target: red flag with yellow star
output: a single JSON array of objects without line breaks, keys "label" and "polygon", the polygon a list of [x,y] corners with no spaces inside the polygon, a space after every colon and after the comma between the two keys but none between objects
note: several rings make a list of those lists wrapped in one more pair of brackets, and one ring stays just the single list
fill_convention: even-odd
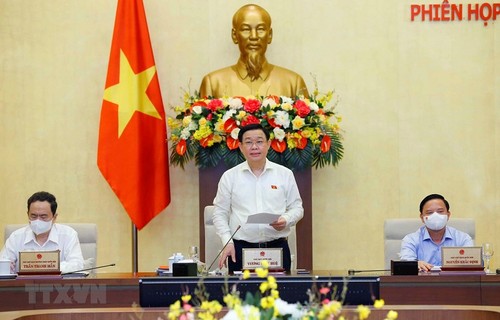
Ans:
[{"label": "red flag with yellow star", "polygon": [[101,112],[97,161],[99,169],[119,199],[136,227],[140,230],[170,203],[170,195],[167,140],[165,114],[144,8],[142,0],[118,0],[117,10],[104,95]]}]

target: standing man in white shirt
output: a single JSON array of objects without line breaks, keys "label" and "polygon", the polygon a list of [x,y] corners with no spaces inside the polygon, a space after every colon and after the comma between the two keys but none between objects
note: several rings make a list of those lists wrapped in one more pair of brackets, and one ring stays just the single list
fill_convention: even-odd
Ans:
[{"label": "standing man in white shirt", "polygon": [[[220,179],[217,194],[214,200],[215,209],[213,216],[214,225],[223,244],[227,242],[238,227],[241,226],[227,246],[221,256],[219,262],[219,268],[226,266],[226,261],[230,273],[242,270],[242,248],[283,248],[283,266],[286,271],[290,271],[291,265],[291,258],[287,238],[290,232],[290,227],[295,225],[303,216],[303,209],[302,202],[293,173],[290,169],[270,161],[266,157],[270,144],[268,131],[259,124],[251,124],[241,128],[238,135],[239,147],[246,161],[226,171]],[[249,215],[263,212],[281,215],[278,219],[269,225],[263,224],[245,224]]]},{"label": "standing man in white shirt", "polygon": [[80,270],[84,268],[84,262],[77,232],[71,227],[55,223],[57,216],[57,204],[55,196],[47,192],[42,191],[34,193],[28,200],[27,203],[29,225],[13,232],[6,241],[5,245],[0,254],[0,258],[9,259],[12,263],[12,272],[18,272],[19,268],[19,263],[18,259],[20,251],[47,251],[60,250],[60,268],[62,273]]}]

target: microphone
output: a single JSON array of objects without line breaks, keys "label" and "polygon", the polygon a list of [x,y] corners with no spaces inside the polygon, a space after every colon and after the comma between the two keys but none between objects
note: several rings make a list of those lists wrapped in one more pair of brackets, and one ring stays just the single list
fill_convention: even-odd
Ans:
[{"label": "microphone", "polygon": [[62,276],[66,275],[73,274],[85,271],[89,271],[97,269],[107,267],[114,266],[117,264],[113,263],[111,264],[110,264],[89,268],[78,270],[73,271],[64,273],[61,273]]},{"label": "microphone", "polygon": [[218,258],[222,253],[225,249],[229,243],[233,238],[236,233],[241,227],[241,225],[238,225],[238,226],[231,236],[220,251],[219,252],[208,268],[208,269],[204,270],[207,272],[209,272],[209,271],[213,265],[217,260]]},{"label": "microphone", "polygon": [[370,272],[381,272],[392,271],[389,269],[383,269],[367,270],[359,270],[349,269],[348,272],[349,275],[353,275],[357,273]]}]

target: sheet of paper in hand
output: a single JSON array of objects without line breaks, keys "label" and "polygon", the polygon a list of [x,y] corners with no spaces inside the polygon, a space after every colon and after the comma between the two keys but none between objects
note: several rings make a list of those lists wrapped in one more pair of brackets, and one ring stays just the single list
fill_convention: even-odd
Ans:
[{"label": "sheet of paper in hand", "polygon": [[248,216],[247,221],[248,224],[270,224],[278,220],[280,216],[279,214],[265,213],[259,213]]}]

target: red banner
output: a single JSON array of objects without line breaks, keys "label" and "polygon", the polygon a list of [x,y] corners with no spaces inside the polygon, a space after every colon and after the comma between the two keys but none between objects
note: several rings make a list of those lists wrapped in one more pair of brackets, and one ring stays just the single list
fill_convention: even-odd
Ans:
[{"label": "red banner", "polygon": [[101,112],[97,161],[99,169],[117,196],[136,227],[140,230],[170,203],[170,193],[168,163],[168,153],[165,114],[144,8],[142,0],[118,0],[117,10],[106,82]]}]

